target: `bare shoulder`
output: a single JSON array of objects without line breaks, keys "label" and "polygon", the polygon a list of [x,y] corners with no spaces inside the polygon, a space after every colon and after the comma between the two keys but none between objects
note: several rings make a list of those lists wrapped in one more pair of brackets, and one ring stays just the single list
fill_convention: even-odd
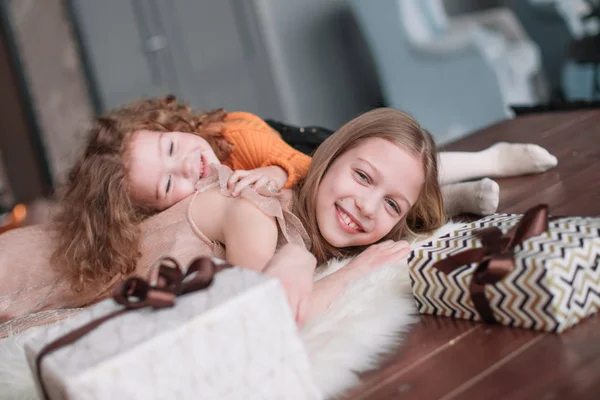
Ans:
[{"label": "bare shoulder", "polygon": [[276,248],[278,233],[276,219],[266,214],[253,203],[247,199],[238,197],[234,198],[221,194],[219,188],[214,188],[198,194],[192,203],[191,212],[192,220],[200,230],[209,240],[219,242],[225,246],[225,257],[228,262],[246,268],[258,271],[262,271],[273,256]]},{"label": "bare shoulder", "polygon": [[190,216],[193,222],[196,226],[210,241],[223,242],[223,234],[222,229],[225,219],[225,214],[228,204],[228,197],[224,196],[219,192],[219,188],[213,188],[197,194],[190,206]]},{"label": "bare shoulder", "polygon": [[250,201],[243,198],[234,198],[221,194],[219,188],[214,188],[198,194],[191,206],[191,215],[192,219],[199,229],[211,240],[225,243],[225,236],[228,232],[231,237],[232,232],[253,232],[258,238],[267,236],[276,242],[277,236],[277,227],[275,218],[266,214]]},{"label": "bare shoulder", "polygon": [[272,242],[275,243],[277,239],[277,226],[275,218],[266,214],[256,205],[247,199],[241,198],[230,198],[226,208],[224,226],[226,234],[239,237],[243,236],[253,240],[258,245],[266,245]]},{"label": "bare shoulder", "polygon": [[273,256],[276,249],[278,232],[275,218],[266,214],[250,201],[242,198],[234,198],[228,208],[224,229],[224,242],[226,249],[226,258],[230,263],[258,271],[262,271]]}]

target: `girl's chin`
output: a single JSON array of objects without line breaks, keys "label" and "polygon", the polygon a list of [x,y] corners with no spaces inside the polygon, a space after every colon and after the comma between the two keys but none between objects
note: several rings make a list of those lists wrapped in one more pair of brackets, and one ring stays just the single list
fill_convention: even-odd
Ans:
[{"label": "girl's chin", "polygon": [[349,242],[346,234],[340,230],[339,226],[333,226],[328,226],[327,229],[322,229],[319,226],[319,231],[323,239],[331,246],[338,248],[343,248],[355,246],[357,245]]},{"label": "girl's chin", "polygon": [[338,235],[334,234],[329,235],[321,233],[324,240],[330,245],[336,248],[340,249],[354,247],[365,247],[371,244],[375,243],[375,241],[370,243],[354,242],[349,241],[348,238],[344,238],[342,235]]},{"label": "girl's chin", "polygon": [[333,234],[329,235],[325,234],[325,236],[322,232],[322,236],[325,241],[330,245],[337,248],[343,248],[353,246],[352,244],[348,243],[348,241],[338,235]]}]

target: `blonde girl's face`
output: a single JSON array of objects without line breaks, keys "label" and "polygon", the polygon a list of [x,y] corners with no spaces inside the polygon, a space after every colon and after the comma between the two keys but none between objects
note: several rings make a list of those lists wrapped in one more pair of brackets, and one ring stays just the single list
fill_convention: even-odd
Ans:
[{"label": "blonde girl's face", "polygon": [[157,132],[142,130],[134,133],[127,152],[128,172],[128,177],[132,195],[135,201],[157,210],[163,210],[173,205],[193,193],[197,182],[208,174],[210,164],[221,164],[209,143],[198,135],[181,132]]},{"label": "blonde girl's face", "polygon": [[369,245],[378,241],[387,235],[404,217],[417,200],[424,181],[424,169],[421,159],[411,154],[403,148],[381,138],[370,138],[341,155],[335,160],[324,175],[317,190],[316,199],[316,214],[317,224],[321,234],[330,245],[340,248]]}]

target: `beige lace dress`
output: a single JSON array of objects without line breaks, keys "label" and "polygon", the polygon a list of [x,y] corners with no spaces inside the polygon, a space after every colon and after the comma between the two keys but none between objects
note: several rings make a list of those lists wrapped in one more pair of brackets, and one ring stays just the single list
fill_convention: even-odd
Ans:
[{"label": "beige lace dress", "polygon": [[[77,312],[81,307],[95,303],[107,297],[113,284],[100,292],[85,294],[74,292],[61,274],[60,269],[51,266],[49,261],[54,248],[53,239],[54,234],[51,225],[39,225],[12,230],[0,236],[0,338],[36,325],[52,322]],[[190,217],[190,206],[202,192],[217,187],[224,193],[231,170],[224,166],[215,166],[209,176],[198,182],[197,192],[166,210],[149,218],[142,223],[141,257],[137,265],[136,274],[151,280],[155,278],[159,259],[165,256],[173,257],[184,267],[193,259],[200,256],[226,257],[223,245],[211,241],[199,230]],[[291,191],[285,190],[277,194],[248,188],[241,193],[241,197],[252,202],[266,214],[277,219],[279,231],[278,247],[286,243],[293,243],[309,247],[309,239],[298,218],[290,212],[292,196]]]}]

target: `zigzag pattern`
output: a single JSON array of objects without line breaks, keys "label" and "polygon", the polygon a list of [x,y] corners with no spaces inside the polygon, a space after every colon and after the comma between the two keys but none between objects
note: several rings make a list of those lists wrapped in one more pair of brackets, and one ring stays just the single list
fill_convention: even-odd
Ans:
[{"label": "zigzag pattern", "polygon": [[[541,235],[531,238],[515,248],[515,260],[517,267],[498,284],[485,286],[486,295],[498,321],[505,325],[559,333],[600,309],[600,218],[588,217],[569,217],[550,221],[549,230]],[[480,247],[481,243],[475,233],[478,229],[495,225],[505,233],[519,222],[521,214],[494,214],[441,237],[412,252],[409,258],[409,268],[414,296],[418,309],[422,313],[477,320],[481,320],[472,303],[468,289],[475,264],[466,265],[447,275],[432,267],[435,262],[470,248]]]}]

